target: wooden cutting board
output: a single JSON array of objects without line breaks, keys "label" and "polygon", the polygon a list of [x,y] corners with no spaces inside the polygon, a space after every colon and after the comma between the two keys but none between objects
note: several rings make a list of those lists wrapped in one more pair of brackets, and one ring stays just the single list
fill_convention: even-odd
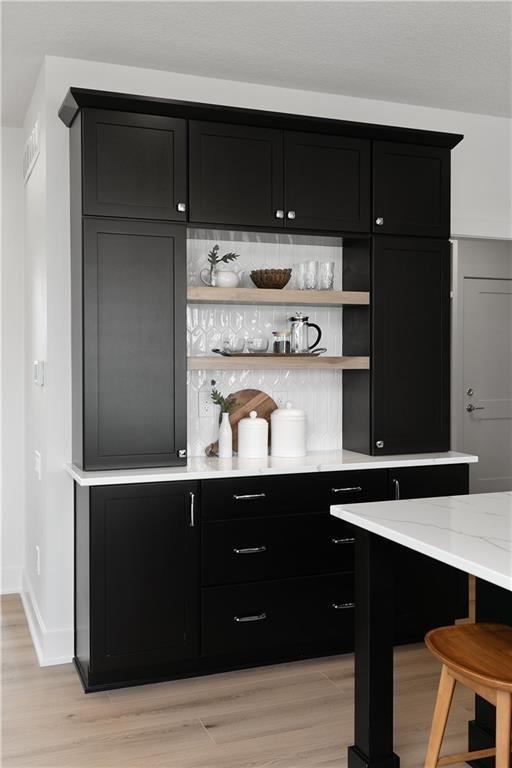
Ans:
[{"label": "wooden cutting board", "polygon": [[[256,389],[245,389],[230,394],[227,399],[230,403],[235,402],[236,404],[230,414],[230,423],[232,428],[233,438],[233,451],[238,451],[238,422],[243,418],[248,417],[250,412],[255,410],[260,418],[265,418],[269,424],[269,445],[270,443],[270,415],[277,407],[275,401],[266,393]],[[218,440],[208,446],[205,450],[206,455],[211,456],[218,456]]]}]

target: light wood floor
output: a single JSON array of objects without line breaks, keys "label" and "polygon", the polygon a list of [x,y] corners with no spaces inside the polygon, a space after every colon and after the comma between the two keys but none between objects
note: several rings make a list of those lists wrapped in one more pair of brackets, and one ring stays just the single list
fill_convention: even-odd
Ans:
[{"label": "light wood floor", "polygon": [[[353,656],[342,656],[94,694],[84,695],[72,665],[38,668],[20,600],[14,595],[2,598],[3,672],[2,676],[3,768],[43,766],[50,768],[150,768],[157,766],[176,768],[346,768],[346,748],[352,737]],[[402,759],[402,768],[415,768],[422,765],[438,676],[438,666],[422,646],[409,646],[396,652],[396,748]],[[456,694],[445,745],[452,753],[466,749],[466,722],[471,717],[472,695],[461,689]]]}]

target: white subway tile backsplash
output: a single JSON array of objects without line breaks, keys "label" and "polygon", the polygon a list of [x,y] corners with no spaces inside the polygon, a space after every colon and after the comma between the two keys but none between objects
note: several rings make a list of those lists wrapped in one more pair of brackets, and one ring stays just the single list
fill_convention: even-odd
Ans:
[{"label": "white subway tile backsplash", "polygon": [[[213,378],[224,395],[247,387],[263,390],[276,400],[290,399],[295,407],[301,408],[307,413],[308,450],[334,450],[342,448],[342,371],[306,370],[283,371],[191,371],[188,375],[188,456],[202,456],[206,446],[217,438],[218,408],[213,408],[206,419],[199,409],[199,393],[209,390]],[[268,267],[290,267],[304,260],[333,261],[335,265],[334,289],[341,289],[342,261],[342,242],[340,238],[196,229],[189,231],[187,249],[187,273],[189,285],[200,285],[199,271],[207,265],[207,252],[218,242],[221,254],[231,250],[241,254],[236,264],[237,271]],[[248,337],[255,328],[261,329],[271,340],[272,330],[288,328],[288,318],[298,309],[309,315],[311,322],[317,323],[322,329],[321,346],[327,347],[327,355],[342,355],[342,309],[333,307],[253,306],[243,305],[188,305],[187,314],[187,353],[192,356],[211,355],[211,348],[220,346],[223,333],[230,331]],[[243,284],[253,287],[248,275]]]}]

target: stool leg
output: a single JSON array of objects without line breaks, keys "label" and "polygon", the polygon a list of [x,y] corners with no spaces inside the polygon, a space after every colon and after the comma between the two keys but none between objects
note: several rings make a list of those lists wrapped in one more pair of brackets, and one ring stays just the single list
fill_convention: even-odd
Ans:
[{"label": "stool leg", "polygon": [[496,719],[496,768],[510,768],[511,738],[512,716],[512,694],[505,691],[498,691],[497,696]]},{"label": "stool leg", "polygon": [[428,745],[424,768],[436,768],[438,762],[447,722],[449,712],[452,700],[456,681],[449,673],[447,668],[444,664],[441,670],[441,674]]}]

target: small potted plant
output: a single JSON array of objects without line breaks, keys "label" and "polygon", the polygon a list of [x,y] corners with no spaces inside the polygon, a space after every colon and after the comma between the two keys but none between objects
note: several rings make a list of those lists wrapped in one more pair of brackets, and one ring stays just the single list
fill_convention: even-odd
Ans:
[{"label": "small potted plant", "polygon": [[225,288],[230,288],[238,286],[239,280],[238,276],[235,271],[226,271],[219,272],[217,268],[219,264],[223,263],[227,264],[234,261],[239,258],[239,254],[232,252],[225,253],[223,256],[219,255],[219,245],[215,244],[208,254],[208,260],[209,266],[202,269],[200,273],[201,280],[207,285],[213,287],[217,286]]}]

